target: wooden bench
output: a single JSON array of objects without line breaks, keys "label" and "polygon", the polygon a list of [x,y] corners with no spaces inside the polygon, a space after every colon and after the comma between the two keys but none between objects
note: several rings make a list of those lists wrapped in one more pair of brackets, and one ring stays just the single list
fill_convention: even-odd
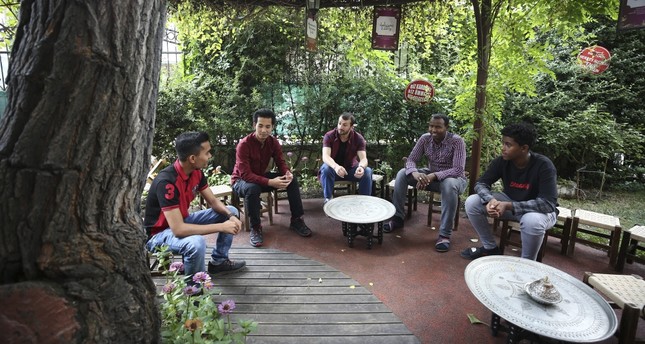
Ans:
[{"label": "wooden bench", "polygon": [[[630,275],[608,274],[599,274],[586,272],[583,278],[583,282],[600,292],[610,300],[609,304],[615,309],[622,308],[622,314],[618,330],[616,334],[621,344],[630,344],[636,342],[636,335],[639,318],[645,319],[645,282],[640,276]],[[638,343],[644,340],[639,338]]]},{"label": "wooden bench", "polygon": [[[573,219],[571,229],[570,241],[567,253],[569,255],[573,255],[576,242],[581,242],[592,247],[602,249],[607,249],[608,253],[610,266],[615,267],[618,257],[619,246],[621,231],[620,221],[617,217],[600,213],[580,209],[576,209],[573,214]],[[578,237],[578,233],[585,233],[589,235],[610,240],[608,244],[600,243]],[[593,230],[593,228],[599,229],[603,231],[607,231],[610,233],[605,233]],[[587,227],[580,227],[584,225]]]},{"label": "wooden bench", "polygon": [[637,225],[623,232],[621,245],[620,247],[618,259],[616,266],[616,271],[622,272],[626,262],[631,263],[634,261],[645,265],[645,260],[637,255],[639,251],[645,252],[645,247],[638,244],[645,242],[645,226]]}]

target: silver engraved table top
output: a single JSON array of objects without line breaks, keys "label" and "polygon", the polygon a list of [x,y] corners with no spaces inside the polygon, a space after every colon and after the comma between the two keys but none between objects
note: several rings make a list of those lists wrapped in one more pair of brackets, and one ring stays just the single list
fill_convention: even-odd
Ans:
[{"label": "silver engraved table top", "polygon": [[[539,335],[568,342],[597,342],[611,337],[617,329],[617,318],[611,307],[598,293],[581,281],[553,267],[534,261],[517,257],[503,256],[480,257],[467,265],[464,275],[467,285],[476,298],[491,311],[512,324]],[[528,296],[524,288],[527,283],[533,282],[546,276],[561,294],[562,300],[554,304],[540,304]]]},{"label": "silver engraved table top", "polygon": [[334,219],[344,222],[359,224],[369,224],[384,221],[392,217],[395,213],[395,208],[390,202],[377,197],[360,195],[348,195],[331,199],[330,201],[325,204],[324,209],[325,214]]}]

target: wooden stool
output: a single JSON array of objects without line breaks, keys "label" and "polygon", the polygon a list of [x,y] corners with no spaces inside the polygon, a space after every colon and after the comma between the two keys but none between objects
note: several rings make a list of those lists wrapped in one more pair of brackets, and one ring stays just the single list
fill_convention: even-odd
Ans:
[{"label": "wooden stool", "polygon": [[[613,216],[581,209],[574,210],[570,241],[567,253],[569,255],[573,255],[576,242],[581,242],[595,248],[603,249],[607,249],[610,260],[610,266],[615,267],[617,262],[621,229],[619,218]],[[608,244],[598,243],[585,239],[577,237],[578,232],[610,240]],[[585,225],[589,227],[593,227],[610,232],[609,234],[595,231],[588,228],[581,228],[580,225]]]},{"label": "wooden stool", "polygon": [[334,182],[334,186],[333,193],[335,196],[336,191],[346,191],[347,194],[350,195],[356,194],[356,182],[352,181],[342,180],[338,180]]},{"label": "wooden stool", "polygon": [[[412,210],[417,211],[417,189],[407,184],[407,201],[405,205],[407,206],[407,219],[411,218]],[[386,186],[386,194],[391,201],[391,192],[394,192],[395,180],[391,180]],[[390,193],[390,189],[392,190]]]},{"label": "wooden stool", "polygon": [[[273,226],[273,202],[272,191],[265,191],[260,194],[261,207],[260,212],[260,217],[264,212],[268,213],[269,220],[269,224]],[[244,221],[246,230],[250,231],[249,215],[244,208],[243,199],[238,196],[237,193],[233,193],[232,198],[232,205],[236,207],[240,213],[240,214],[244,213]],[[266,195],[266,202],[262,200],[262,195]]]},{"label": "wooden stool", "polygon": [[274,213],[277,214],[279,213],[278,208],[278,201],[280,200],[289,199],[286,195],[287,190],[285,189],[275,189],[272,191],[273,193]]},{"label": "wooden stool", "polygon": [[[233,195],[232,194],[232,189],[230,185],[219,185],[215,186],[211,186],[210,188],[213,193],[215,197],[221,199],[225,205],[228,204],[228,198]],[[200,193],[199,198],[200,209],[206,207],[206,203]]]},{"label": "wooden stool", "polygon": [[[427,222],[427,226],[431,228],[432,216],[433,213],[441,213],[442,209],[441,204],[440,192],[436,192],[428,191],[429,202]],[[457,205],[457,209],[455,213],[453,228],[453,232],[458,230],[461,204],[461,200],[458,195]]]},{"label": "wooden stool", "polygon": [[561,244],[561,254],[566,256],[568,247],[571,234],[571,227],[573,220],[572,212],[570,209],[562,207],[557,207],[559,212],[557,218],[556,225],[555,223],[554,228],[558,228],[562,230],[562,234],[551,231],[550,236],[560,238]]},{"label": "wooden stool", "polygon": [[[639,318],[645,319],[644,309],[645,303],[645,282],[640,276],[630,275],[606,274],[599,274],[586,272],[583,278],[583,282],[596,289],[604,295],[610,300],[609,304],[615,309],[622,308],[622,314],[618,330],[616,334],[621,344],[629,344],[634,343],[639,320]],[[637,340],[642,343],[642,337]]]},{"label": "wooden stool", "polygon": [[625,262],[631,263],[634,261],[645,265],[645,259],[636,256],[638,251],[645,251],[645,247],[639,245],[639,242],[645,242],[645,226],[641,226],[637,225],[627,230],[623,231],[623,234],[618,259],[616,266],[616,271],[623,272]]},{"label": "wooden stool", "polygon": [[[379,192],[380,194],[380,198],[384,198],[385,187],[384,182],[384,175],[372,174],[373,189]],[[377,193],[373,194],[376,195],[376,194]]]},{"label": "wooden stool", "polygon": [[[497,218],[494,220],[493,227],[495,230],[501,221],[502,227],[500,237],[500,241],[499,248],[502,254],[503,254],[506,246],[509,245],[517,247],[521,249],[522,245],[521,242],[520,223],[514,220],[501,220]],[[544,235],[543,240],[537,255],[536,261],[541,262],[543,258],[545,251],[546,243],[549,235],[547,230]],[[513,232],[517,232],[520,236],[517,241],[512,240],[511,235]]]}]

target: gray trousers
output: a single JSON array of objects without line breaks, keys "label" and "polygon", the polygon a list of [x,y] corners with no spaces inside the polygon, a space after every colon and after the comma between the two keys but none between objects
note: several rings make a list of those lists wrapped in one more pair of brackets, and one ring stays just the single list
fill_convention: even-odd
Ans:
[{"label": "gray trousers", "polygon": [[[440,192],[442,205],[440,231],[440,235],[449,238],[453,230],[454,220],[458,205],[458,197],[465,189],[467,185],[466,179],[462,178],[447,178],[441,181],[435,181],[426,186],[426,191]],[[411,175],[406,175],[405,169],[401,169],[397,174],[393,193],[392,202],[396,210],[395,215],[401,219],[405,218],[404,206],[406,199],[408,185],[416,187],[417,182]],[[429,174],[430,170],[426,168],[418,169],[418,173]]]},{"label": "gray trousers", "polygon": [[[507,211],[499,219],[511,219],[519,222],[521,235],[522,249],[521,257],[533,260],[536,260],[543,239],[544,233],[556,224],[557,216],[555,212],[545,214],[543,213],[531,212],[520,215],[513,215],[511,211]],[[486,205],[478,194],[473,194],[468,197],[465,203],[465,207],[466,213],[473,227],[478,234],[485,249],[492,249],[497,247],[496,241],[491,226],[488,221],[488,214],[486,210]],[[499,201],[512,201],[505,193],[493,193],[494,198]]]}]

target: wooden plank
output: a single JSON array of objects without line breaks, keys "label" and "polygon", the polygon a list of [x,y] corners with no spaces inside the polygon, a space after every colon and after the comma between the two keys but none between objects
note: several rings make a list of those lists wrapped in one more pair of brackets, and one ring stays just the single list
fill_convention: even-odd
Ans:
[{"label": "wooden plank", "polygon": [[[253,320],[265,324],[278,324],[283,323],[295,325],[300,324],[352,324],[369,323],[373,324],[400,323],[400,320],[392,312],[385,312],[383,313],[373,313],[319,314],[286,314],[264,313],[257,313],[253,314]],[[235,322],[239,319],[246,319],[244,315],[233,313],[232,318]]]},{"label": "wooden plank", "polygon": [[264,323],[256,329],[255,335],[280,336],[286,336],[297,335],[304,332],[309,336],[320,336],[332,334],[338,336],[375,335],[402,335],[409,334],[408,330],[402,323],[394,324],[301,324],[298,326],[292,326],[288,324],[268,324]]},{"label": "wooden plank", "polygon": [[249,344],[300,344],[304,343],[311,344],[395,344],[418,344],[420,343],[418,339],[412,335],[383,335],[373,336],[369,335],[355,336],[332,336],[328,334],[321,336],[309,337],[305,336],[294,336],[290,337],[284,336],[248,336],[246,343]]},{"label": "wooden plank", "polygon": [[310,287],[284,287],[262,286],[223,286],[219,285],[216,289],[223,294],[230,295],[264,295],[279,294],[302,295],[372,295],[369,291],[363,288],[350,288],[346,286],[338,287],[330,287],[324,286],[312,288]]},{"label": "wooden plank", "polygon": [[[239,273],[213,277],[217,292],[213,296],[216,302],[232,299],[236,304],[236,308],[231,318],[233,322],[242,319],[258,321],[258,329],[247,338],[247,343],[332,343],[401,344],[412,343],[419,344],[418,340],[392,312],[368,290],[346,275],[329,266],[291,253],[270,249],[258,249],[250,247],[233,247],[230,251],[231,259],[242,259],[247,261],[247,268]],[[159,292],[166,281],[165,277],[153,278]],[[205,258],[210,259],[211,248]]]}]

